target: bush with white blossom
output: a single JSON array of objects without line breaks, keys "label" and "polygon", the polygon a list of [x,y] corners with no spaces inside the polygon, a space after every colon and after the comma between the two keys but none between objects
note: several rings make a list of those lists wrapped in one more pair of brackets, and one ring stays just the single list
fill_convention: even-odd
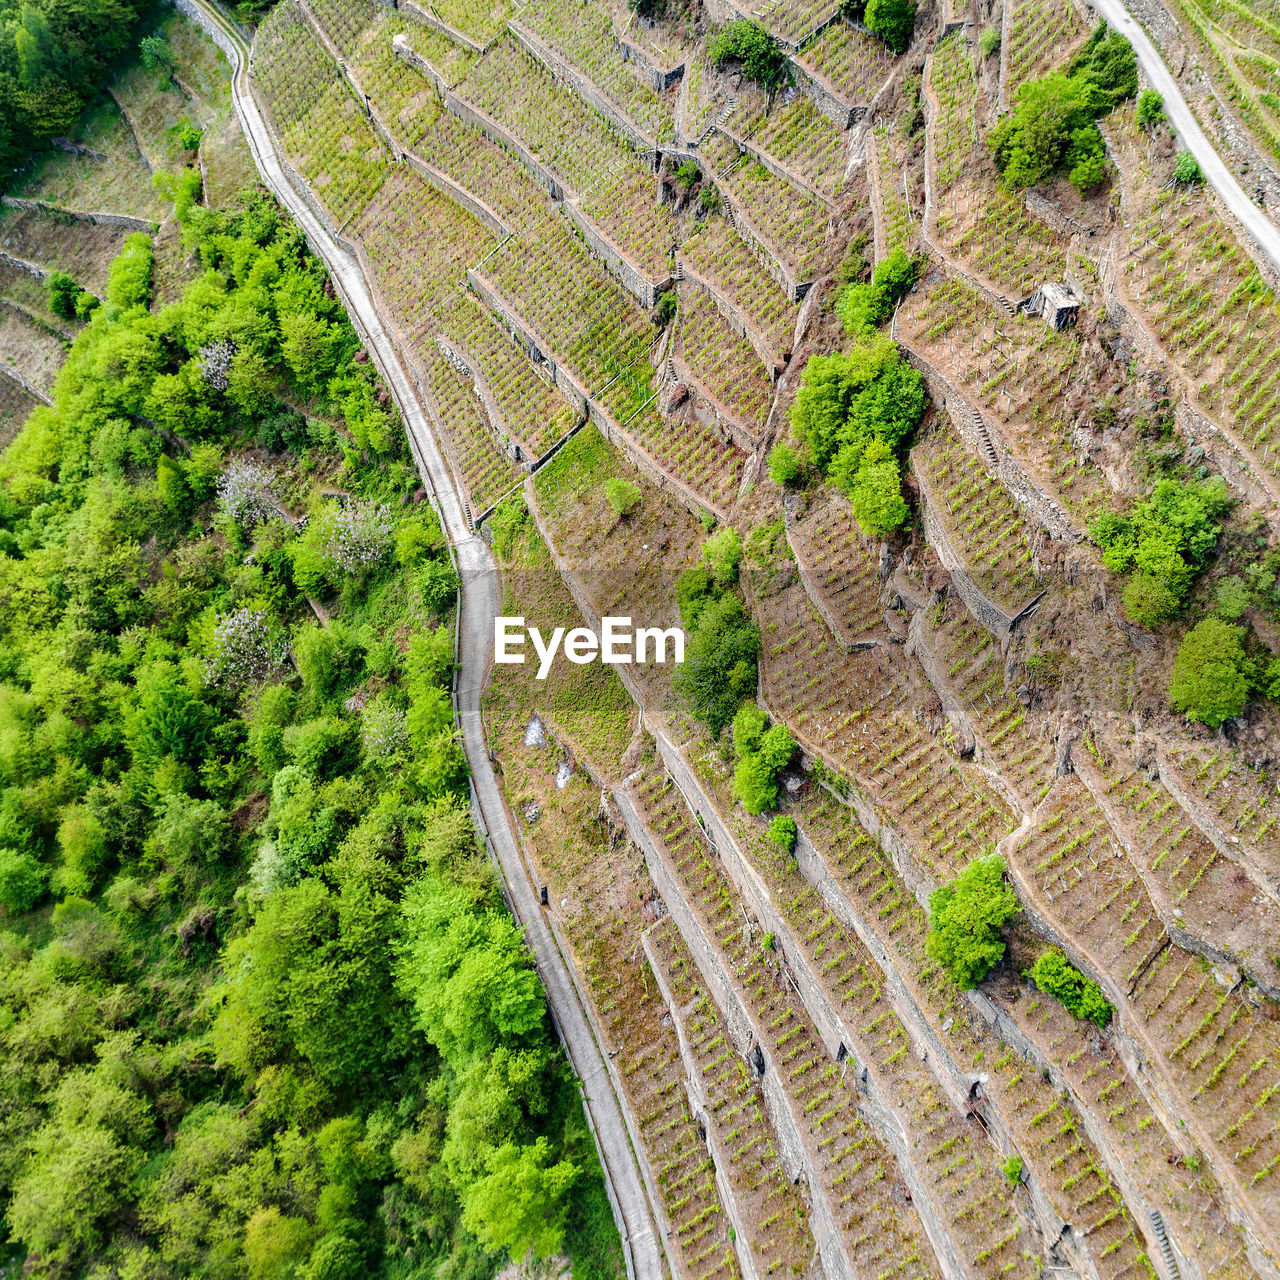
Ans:
[{"label": "bush with white blossom", "polygon": [[214,626],[209,655],[204,660],[206,685],[236,692],[252,684],[258,684],[276,674],[288,659],[287,641],[273,628],[265,609],[243,606],[218,618]]},{"label": "bush with white blossom", "polygon": [[321,558],[331,568],[350,574],[358,574],[381,563],[391,548],[394,528],[389,508],[385,504],[354,499],[333,509],[325,516],[319,529]]},{"label": "bush with white blossom", "polygon": [[197,353],[201,376],[206,385],[219,392],[225,392],[228,388],[232,366],[236,352],[236,345],[232,340],[224,338],[215,341],[199,349]]},{"label": "bush with white blossom", "polygon": [[250,459],[236,458],[231,461],[223,471],[217,483],[217,496],[220,507],[239,527],[248,528],[270,517],[274,512],[274,490],[275,476],[268,468]]},{"label": "bush with white blossom", "polygon": [[362,711],[362,742],[366,758],[372,762],[384,762],[408,750],[407,714],[382,696],[366,704]]}]

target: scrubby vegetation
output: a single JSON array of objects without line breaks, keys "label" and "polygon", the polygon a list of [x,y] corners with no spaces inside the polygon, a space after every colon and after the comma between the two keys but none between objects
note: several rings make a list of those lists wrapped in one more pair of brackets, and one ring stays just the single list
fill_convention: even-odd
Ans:
[{"label": "scrubby vegetation", "polygon": [[1102,549],[1104,563],[1113,573],[1130,574],[1123,593],[1127,613],[1141,625],[1152,626],[1172,618],[1218,540],[1223,517],[1234,505],[1221,478],[1204,481],[1182,481],[1167,477],[1157,481],[1149,498],[1136,504],[1127,516],[1108,511],[1094,519],[1089,532]]},{"label": "scrubby vegetation", "polygon": [[707,44],[708,56],[713,66],[722,67],[731,62],[740,63],[744,75],[770,91],[780,86],[788,77],[789,73],[785,57],[774,39],[765,28],[755,21],[740,18],[731,20],[712,35]]},{"label": "scrubby vegetation", "polygon": [[685,664],[677,670],[676,685],[688,700],[694,715],[716,736],[733,718],[743,700],[755,693],[760,636],[735,588],[742,551],[741,539],[731,527],[727,527],[704,543],[700,565],[681,574],[676,587],[676,600],[688,638]]},{"label": "scrubby vegetation", "polygon": [[[733,741],[736,764],[734,776],[734,792],[748,813],[755,815],[777,806],[779,793],[779,775],[791,762],[796,753],[796,743],[788,729],[782,725],[770,726],[764,713],[755,702],[744,702],[733,719]],[[786,844],[786,827],[778,832],[777,843]],[[790,831],[790,845],[794,845],[795,831],[793,822]]]},{"label": "scrubby vegetation", "polygon": [[1170,688],[1170,698],[1175,708],[1194,720],[1215,728],[1244,709],[1250,693],[1249,667],[1242,641],[1245,629],[1212,617],[1203,620],[1184,637],[1175,660]]},{"label": "scrubby vegetation", "polygon": [[1115,1009],[1105,998],[1099,985],[1085,976],[1067,960],[1060,948],[1052,947],[1042,953],[1028,972],[1030,978],[1040,990],[1060,1001],[1075,1017],[1095,1023],[1099,1027],[1108,1026]]},{"label": "scrubby vegetation", "polygon": [[1100,24],[1065,72],[1057,71],[1019,87],[1014,110],[1000,121],[987,138],[1006,183],[1015,189],[1034,185],[1063,170],[1082,195],[1100,185],[1106,177],[1105,145],[1095,121],[1138,92],[1137,67],[1129,41]]},{"label": "scrubby vegetation", "polygon": [[879,536],[901,526],[910,514],[901,493],[899,455],[922,417],[928,399],[921,375],[902,358],[894,344],[884,335],[856,344],[851,352],[812,357],[805,366],[791,417],[792,428],[812,463],[848,495],[859,524],[868,535]]},{"label": "scrubby vegetation", "polygon": [[1007,948],[999,930],[1019,911],[1018,899],[1004,879],[1005,865],[1000,857],[992,855],[974,860],[950,883],[935,890],[929,898],[929,930],[925,944],[929,956],[944,968],[955,984],[965,989],[977,986],[1003,957]]},{"label": "scrubby vegetation", "polygon": [[7,5],[0,29],[0,173],[0,189],[31,151],[53,137],[72,133],[84,108],[98,94],[107,70],[132,44],[137,23],[147,7],[124,0],[78,0],[56,3],[51,0],[32,0],[19,6]]},{"label": "scrubby vegetation", "polygon": [[0,462],[0,957],[3,1148],[0,1189],[8,1229],[44,1274],[349,1277],[421,1275],[488,1277],[507,1253],[579,1251],[589,1274],[611,1273],[609,1213],[576,1093],[547,1021],[541,986],[474,839],[449,694],[455,582],[434,512],[413,502],[418,479],[346,318],[297,230],[264,197],[229,212],[184,206],[183,235],[205,268],[174,304],[150,312],[151,244],[131,239],[112,268],[109,297],[73,344],[50,408],[38,408]]}]

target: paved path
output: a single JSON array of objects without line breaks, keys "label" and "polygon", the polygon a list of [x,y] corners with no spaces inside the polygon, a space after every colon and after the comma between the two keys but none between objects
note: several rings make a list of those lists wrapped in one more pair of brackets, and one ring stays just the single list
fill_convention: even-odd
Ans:
[{"label": "paved path", "polygon": [[1150,83],[1163,97],[1165,111],[1183,144],[1193,153],[1207,180],[1252,237],[1273,266],[1280,272],[1280,230],[1250,198],[1223,161],[1197,122],[1178,85],[1141,25],[1129,15],[1122,0],[1089,0],[1090,4],[1111,27],[1125,35],[1133,45],[1138,60]]},{"label": "paved path", "polygon": [[465,748],[480,809],[505,880],[508,897],[533,952],[550,1007],[582,1089],[611,1191],[633,1280],[661,1280],[664,1265],[651,1210],[617,1097],[561,952],[551,934],[512,829],[511,821],[489,757],[479,710],[492,656],[493,621],[502,603],[499,574],[488,546],[469,530],[460,499],[425,412],[377,310],[358,261],[336,239],[291,186],[281,166],[273,137],[248,87],[249,45],[240,29],[211,0],[185,0],[181,5],[227,53],[233,65],[233,102],[262,179],[302,227],[312,247],[323,261],[402,413],[420,469],[434,495],[457,560],[462,586],[458,707]]}]

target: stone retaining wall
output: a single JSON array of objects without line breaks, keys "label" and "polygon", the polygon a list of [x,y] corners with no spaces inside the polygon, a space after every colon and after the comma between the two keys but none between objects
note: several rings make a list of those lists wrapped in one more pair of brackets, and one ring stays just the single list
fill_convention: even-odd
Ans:
[{"label": "stone retaining wall", "polygon": [[422,7],[410,0],[394,0],[394,7],[407,18],[446,36],[481,57],[490,46],[479,44]]},{"label": "stone retaining wall", "polygon": [[836,207],[835,203],[815,187],[804,177],[773,157],[767,152],[756,147],[750,139],[737,136],[723,125],[717,125],[714,129],[736,145],[740,151],[757,161],[771,174],[803,191],[821,203],[829,213],[834,212]]},{"label": "stone retaining wall", "polygon": [[847,1055],[858,1086],[859,1107],[896,1159],[946,1280],[963,1280],[966,1274],[912,1157],[906,1134],[893,1106],[883,1094],[877,1073],[856,1058],[856,1039],[816,978],[808,960],[794,938],[789,922],[775,908],[767,887],[738,848],[715,807],[706,802],[682,754],[660,734],[656,739],[662,760],[688,803],[703,823],[727,875],[764,930],[774,935],[775,947],[784,962],[804,1008],[831,1058],[837,1062]]},{"label": "stone retaining wall", "polygon": [[140,231],[153,235],[159,230],[159,223],[130,215],[96,211],[82,211],[72,210],[39,200],[6,195],[1,198],[4,205],[19,210],[40,212],[82,223],[120,228],[131,231]]},{"label": "stone retaining wall", "polygon": [[691,1049],[685,1027],[685,1014],[678,1004],[650,936],[654,925],[641,934],[641,942],[660,995],[668,1010],[677,1038],[684,1075],[683,1081],[691,1115],[701,1125],[713,1164],[713,1175],[722,1205],[732,1225],[732,1239],[743,1280],[760,1280],[753,1251],[748,1243],[752,1238],[738,1206],[736,1194],[727,1172],[731,1165],[731,1157],[724,1149],[696,1059]]},{"label": "stone retaining wall", "polygon": [[487,227],[500,239],[506,239],[515,233],[490,206],[472,195],[446,175],[437,170],[411,151],[405,150],[400,154],[403,161],[428,183],[459,205]]},{"label": "stone retaining wall", "polygon": [[651,278],[635,264],[582,212],[578,199],[574,197],[565,200],[562,206],[566,215],[582,235],[592,253],[604,262],[610,271],[639,302],[642,307],[649,309],[655,305],[658,294],[672,285],[672,277],[669,272],[660,278]]},{"label": "stone retaining wall", "polygon": [[812,281],[800,281],[775,254],[736,198],[703,161],[703,165],[715,181],[731,223],[764,268],[774,276],[790,300],[801,301],[810,289]]},{"label": "stone retaining wall", "polygon": [[682,61],[669,68],[660,66],[643,47],[627,39],[625,34],[617,35],[615,26],[615,41],[624,61],[630,64],[633,71],[657,93],[662,93],[669,89],[684,74],[686,63]]},{"label": "stone retaining wall", "polygon": [[507,25],[518,42],[536,59],[544,64],[556,80],[566,82],[576,94],[607,120],[610,125],[640,149],[657,150],[659,144],[640,129],[624,113],[620,111],[598,86],[522,23],[512,17]]},{"label": "stone retaining wall", "polygon": [[[1076,528],[1068,514],[1041,490],[1014,459],[998,432],[987,426],[997,458],[996,475],[1002,484],[1028,513],[1057,539],[1074,545],[1084,541],[1083,534]],[[970,450],[981,460],[985,451],[963,409],[978,413],[934,365],[899,339],[899,347],[910,363],[921,372],[934,402],[945,407],[954,429]]]},{"label": "stone retaining wall", "polygon": [[695,416],[703,425],[728,437],[741,449],[748,454],[753,452],[760,444],[760,433],[754,433],[731,412],[696,376],[680,355],[672,352],[670,358],[679,379],[688,385],[693,393],[693,405]]},{"label": "stone retaining wall", "polygon": [[757,1049],[766,1067],[759,1078],[765,1106],[778,1143],[778,1158],[791,1181],[806,1180],[812,1212],[811,1226],[827,1280],[855,1280],[829,1198],[817,1174],[775,1062],[735,984],[731,980],[718,954],[714,951],[629,796],[618,790],[613,794],[631,837],[642,851],[649,873],[699,970],[710,995],[721,1012],[734,1048],[745,1058]]},{"label": "stone retaining wall", "polygon": [[4,359],[0,359],[0,374],[8,378],[32,398],[47,406],[51,406],[53,402],[46,393],[33,385],[20,373]]},{"label": "stone retaining wall", "polygon": [[50,274],[50,270],[40,265],[12,255],[0,249],[0,262],[12,268],[25,273],[43,281]]},{"label": "stone retaining wall", "polygon": [[770,370],[771,378],[776,378],[786,363],[786,355],[774,349],[771,343],[746,314],[740,311],[731,299],[719,291],[715,284],[701,276],[684,258],[678,258],[683,281],[687,281],[704,292],[712,299],[721,315],[737,335],[750,343],[763,364]]},{"label": "stone retaining wall", "polygon": [[532,363],[545,369],[555,386],[580,415],[587,415],[589,395],[587,388],[569,371],[561,365],[552,353],[549,346],[525,319],[509,305],[490,281],[475,269],[467,269],[467,280],[470,287],[498,318]]}]

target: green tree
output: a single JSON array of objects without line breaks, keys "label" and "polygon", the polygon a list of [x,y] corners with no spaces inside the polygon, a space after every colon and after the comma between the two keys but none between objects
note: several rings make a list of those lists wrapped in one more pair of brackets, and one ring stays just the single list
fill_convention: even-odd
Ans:
[{"label": "green tree", "polygon": [[154,260],[151,238],[144,232],[133,232],[126,238],[123,248],[109,266],[107,299],[121,308],[145,307],[150,303]]},{"label": "green tree", "polygon": [[1000,929],[1019,909],[1018,900],[1004,880],[1005,865],[1000,857],[992,855],[974,860],[950,883],[935,890],[929,898],[929,926],[925,944],[928,955],[943,967],[958,986],[968,988],[976,987],[1006,952]]},{"label": "green tree", "polygon": [[771,821],[768,831],[769,839],[789,854],[794,852],[798,836],[798,828],[794,819],[785,815],[778,815]]},{"label": "green tree", "polygon": [[730,722],[743,698],[755,695],[760,634],[748,616],[740,600],[730,592],[702,603],[686,647],[685,662],[676,669],[675,686],[689,701],[693,714],[716,735]]},{"label": "green tree", "polygon": [[707,43],[708,56],[715,67],[720,68],[732,60],[741,63],[743,73],[768,91],[777,88],[789,77],[786,58],[770,33],[757,22],[747,19],[732,19],[713,34]]},{"label": "green tree", "polygon": [[726,526],[704,542],[701,553],[701,560],[709,572],[712,584],[721,590],[736,582],[743,549],[741,537],[732,526]]},{"label": "green tree", "polygon": [[171,69],[174,61],[172,51],[163,36],[151,34],[143,37],[139,43],[139,56],[144,67],[150,70],[162,69],[167,71]]},{"label": "green tree", "polygon": [[75,306],[77,297],[80,292],[80,288],[71,276],[63,272],[54,270],[48,273],[45,280],[49,301],[49,308],[54,314],[69,320],[76,317]]},{"label": "green tree", "polygon": [[461,1063],[492,1051],[502,1043],[522,1040],[540,1030],[544,1014],[544,995],[519,929],[505,912],[476,910],[467,890],[430,874],[420,877],[406,893],[403,905],[404,937],[397,975],[400,988],[414,1008],[417,1026],[446,1057]]},{"label": "green tree", "polygon": [[1247,658],[1242,643],[1244,628],[1232,625],[1216,617],[1210,617],[1203,620],[1184,637],[1175,659],[1170,690],[1170,699],[1176,709],[1186,714],[1189,719],[1217,728],[1227,719],[1240,714],[1247,703],[1250,689]]},{"label": "green tree", "polygon": [[1106,999],[1099,985],[1086,977],[1068,961],[1060,948],[1052,947],[1041,953],[1027,974],[1040,990],[1060,1001],[1074,1016],[1094,1023],[1101,1028],[1109,1025],[1115,1009]]},{"label": "green tree", "polygon": [[47,869],[29,852],[7,848],[0,848],[0,904],[13,915],[29,911],[44,895],[48,878]]},{"label": "green tree", "polygon": [[864,21],[868,29],[880,37],[894,53],[903,53],[909,47],[913,33],[917,7],[909,0],[867,0]]},{"label": "green tree", "polygon": [[312,391],[320,391],[334,371],[334,335],[328,322],[311,311],[300,311],[280,318],[281,347],[284,360],[300,386]]},{"label": "green tree", "polygon": [[491,1154],[487,1164],[488,1173],[464,1194],[463,1222],[490,1250],[505,1250],[513,1258],[522,1258],[531,1251],[541,1260],[557,1252],[561,1248],[569,1205],[569,1195],[580,1170],[568,1160],[556,1160],[546,1137],[539,1137],[534,1143],[521,1146],[509,1142]]},{"label": "green tree", "polygon": [[770,451],[768,461],[769,474],[775,482],[785,487],[790,487],[799,483],[803,476],[804,466],[801,454],[788,441],[778,441]]},{"label": "green tree", "polygon": [[910,512],[902,495],[898,460],[889,445],[882,440],[872,440],[864,449],[857,469],[847,483],[847,490],[853,515],[864,533],[872,537],[881,537],[905,524]]}]

